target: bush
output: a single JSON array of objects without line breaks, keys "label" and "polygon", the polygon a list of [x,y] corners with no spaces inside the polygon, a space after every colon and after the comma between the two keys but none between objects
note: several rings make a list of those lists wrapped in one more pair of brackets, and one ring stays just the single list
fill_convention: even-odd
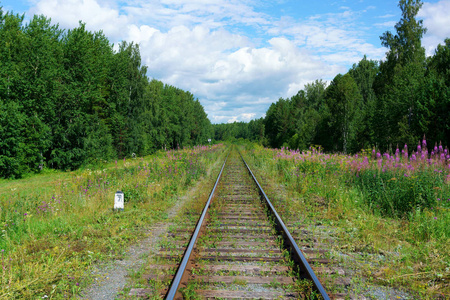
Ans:
[{"label": "bush", "polygon": [[418,208],[426,208],[430,209],[436,206],[436,200],[440,195],[441,187],[444,183],[442,178],[440,178],[439,174],[429,170],[425,170],[417,172],[412,176],[398,172],[368,169],[361,172],[353,178],[353,183],[363,191],[366,203],[372,208],[380,211],[385,214],[400,217]]}]

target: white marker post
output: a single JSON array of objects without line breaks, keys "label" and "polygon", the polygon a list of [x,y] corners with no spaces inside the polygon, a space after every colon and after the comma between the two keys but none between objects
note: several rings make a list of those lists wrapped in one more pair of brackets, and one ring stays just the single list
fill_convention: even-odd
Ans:
[{"label": "white marker post", "polygon": [[115,193],[114,204],[114,210],[124,210],[124,193],[122,191],[118,191]]}]

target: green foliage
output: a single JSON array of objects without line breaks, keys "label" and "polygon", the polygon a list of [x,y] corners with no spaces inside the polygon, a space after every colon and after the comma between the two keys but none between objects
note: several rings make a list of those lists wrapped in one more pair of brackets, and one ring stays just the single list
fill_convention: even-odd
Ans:
[{"label": "green foliage", "polygon": [[116,51],[102,32],[88,32],[83,22],[76,28],[64,31],[44,16],[34,16],[28,24],[23,24],[24,17],[2,12],[0,19],[0,177],[19,177],[28,172],[39,172],[45,167],[66,170],[106,160],[154,153],[158,148],[170,149],[207,143],[212,134],[212,127],[202,106],[190,93],[171,86],[165,86],[157,80],[151,80],[146,76],[147,68],[142,64],[138,45],[122,42]]},{"label": "green foliage", "polygon": [[23,133],[25,125],[25,117],[19,110],[19,105],[13,102],[6,104],[0,99],[0,174],[3,174],[7,177],[19,177],[28,170],[20,163],[26,159],[25,139]]},{"label": "green foliage", "polygon": [[383,171],[370,169],[362,171],[355,177],[353,177],[353,183],[363,191],[364,195],[364,199],[369,207],[390,216],[394,216],[403,217],[416,209],[432,208],[436,206],[437,192],[445,183],[442,173],[438,173],[431,170],[416,171],[413,176],[406,176],[404,173],[387,170]]},{"label": "green foliage", "polygon": [[326,91],[326,99],[329,109],[333,112],[330,116],[329,126],[331,132],[330,136],[333,141],[333,150],[342,151],[347,154],[348,149],[355,148],[352,144],[355,140],[356,132],[361,115],[360,112],[362,104],[362,97],[354,79],[348,74],[343,75],[338,74],[333,80]]},{"label": "green foliage", "polygon": [[233,141],[236,139],[245,139],[250,140],[261,143],[265,143],[265,129],[264,120],[265,119],[261,118],[256,120],[252,120],[248,123],[240,122],[236,122],[224,124],[213,124],[214,137],[213,135],[214,140],[229,141]]},{"label": "green foliage", "polygon": [[292,149],[305,150],[312,145],[321,145],[325,151],[353,153],[376,146],[383,151],[391,149],[397,145],[413,145],[425,135],[433,143],[441,142],[446,146],[450,140],[450,39],[446,39],[444,44],[438,46],[434,55],[427,59],[420,41],[426,31],[421,20],[416,18],[423,2],[419,0],[400,0],[401,20],[395,25],[395,34],[388,31],[381,36],[382,45],[388,48],[385,60],[379,62],[370,60],[365,56],[345,74],[339,74],[328,84],[321,80],[306,84],[296,95],[286,99],[281,98],[269,107],[264,118],[247,123],[219,124],[214,126],[216,139],[229,140],[242,137],[275,148],[288,147]]},{"label": "green foliage", "polygon": [[[0,299],[30,299],[53,297],[58,299],[75,297],[81,287],[89,282],[89,274],[94,263],[123,258],[126,248],[147,236],[150,228],[158,222],[167,220],[167,212],[176,203],[182,203],[180,198],[186,199],[185,194],[188,190],[186,178],[192,183],[202,180],[202,185],[209,186],[209,182],[203,175],[210,172],[215,173],[220,166],[216,162],[223,161],[227,149],[221,145],[215,145],[211,147],[197,147],[175,151],[159,152],[153,155],[130,160],[126,159],[115,164],[102,162],[97,169],[82,169],[72,172],[62,172],[54,170],[45,174],[35,174],[25,179],[0,181],[0,283]],[[113,210],[114,194],[118,189],[124,192],[126,202],[123,211],[118,212]],[[193,202],[201,208],[202,202],[197,200]]]},{"label": "green foliage", "polygon": [[390,31],[385,32],[380,38],[383,46],[389,48],[389,52],[387,53],[388,63],[392,63],[393,61],[402,65],[415,61],[423,61],[425,56],[424,48],[421,45],[422,36],[426,33],[426,29],[423,26],[423,20],[416,20],[416,17],[423,4],[421,0],[400,0],[398,5],[402,12],[402,18],[395,26],[397,34],[393,35]]},{"label": "green foliage", "polygon": [[[327,154],[314,150],[301,152],[293,150],[246,146],[242,152],[269,198],[281,216],[291,221],[293,230],[309,226],[324,235],[324,239],[337,237],[333,244],[342,252],[351,255],[362,255],[361,263],[356,266],[364,274],[368,274],[365,278],[376,284],[381,282],[388,287],[399,287],[417,292],[418,298],[444,297],[449,294],[449,287],[441,283],[447,281],[449,277],[448,263],[450,240],[450,193],[448,165],[437,159],[439,155],[409,160],[406,155],[377,155],[376,151],[371,159],[371,149],[357,155]],[[353,259],[350,264],[344,262],[342,266],[351,268],[355,266]],[[354,291],[362,291],[357,286]]]}]

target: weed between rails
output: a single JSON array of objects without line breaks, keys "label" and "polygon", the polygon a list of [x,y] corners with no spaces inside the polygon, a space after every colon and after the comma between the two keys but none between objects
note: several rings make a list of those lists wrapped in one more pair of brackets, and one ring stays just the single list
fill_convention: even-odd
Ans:
[{"label": "weed between rails", "polygon": [[[166,210],[177,201],[177,196],[206,174],[206,170],[226,148],[221,145],[211,147],[198,147],[186,150],[161,152],[148,157],[122,161],[103,166],[103,169],[93,170],[86,169],[69,173],[41,175],[23,180],[0,182],[0,248],[1,254],[0,299],[18,299],[43,297],[66,298],[77,294],[87,282],[82,278],[93,263],[107,259],[122,257],[125,247],[145,235],[145,229],[158,220],[167,218]],[[121,189],[125,195],[125,211],[121,212],[112,211],[114,193]]]},{"label": "weed between rails", "polygon": [[360,280],[354,275],[352,288],[355,295],[366,294],[371,297],[371,285],[382,285],[390,288],[399,287],[408,288],[416,297],[429,298],[439,295],[450,298],[450,215],[449,154],[441,147],[437,147],[429,154],[423,143],[413,155],[408,155],[406,148],[393,155],[368,152],[353,156],[324,154],[314,150],[302,153],[285,149],[271,150],[249,144],[243,152],[246,159],[254,169],[264,188],[283,217],[298,223],[329,232],[328,239],[333,239],[333,255],[340,258],[343,265],[361,275]]}]

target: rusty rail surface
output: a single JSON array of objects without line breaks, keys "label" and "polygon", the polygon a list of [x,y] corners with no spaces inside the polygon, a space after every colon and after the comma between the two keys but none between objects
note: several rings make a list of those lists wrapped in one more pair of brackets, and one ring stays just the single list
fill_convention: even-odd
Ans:
[{"label": "rusty rail surface", "polygon": [[241,153],[239,153],[242,159],[254,181],[258,187],[262,198],[270,210],[270,214],[273,216],[277,229],[277,231],[281,233],[284,239],[286,245],[288,245],[290,249],[290,254],[293,259],[296,263],[300,265],[299,271],[312,281],[316,289],[325,300],[330,299],[327,293],[319,280],[312,269],[307,260],[298,246],[291,234],[269,199],[248,165],[244,159]]},{"label": "rusty rail surface", "polygon": [[[241,153],[239,154],[249,173],[257,186],[262,199],[269,209],[270,213],[273,217],[277,228],[277,232],[283,236],[285,243],[289,248],[290,255],[299,266],[298,271],[300,271],[302,275],[312,280],[315,288],[325,300],[330,299],[322,285],[294,240],[289,231],[267,196],[253,173],[248,165],[245,161]],[[170,300],[174,299],[178,291],[179,286],[182,279],[185,275],[187,264],[193,254],[193,250],[198,238],[201,227],[204,226],[205,217],[212,200],[226,164],[226,159],[217,178],[216,182],[212,190],[208,200],[204,208],[201,216],[197,224],[196,228],[187,248],[182,261],[179,267],[168,292],[166,298]]]},{"label": "rusty rail surface", "polygon": [[[194,296],[209,299],[296,299],[301,298],[326,299],[330,298],[308,262],[314,263],[314,269],[322,275],[342,273],[323,265],[329,265],[330,260],[321,256],[328,251],[305,244],[303,237],[305,230],[298,237],[302,246],[301,250],[241,154],[232,149],[225,159],[213,188],[198,220],[195,213],[190,213],[186,220],[170,229],[166,240],[160,248],[160,255],[155,258],[155,263],[147,267],[154,273],[142,275],[149,283],[148,288],[135,288],[130,291],[130,296],[146,297],[159,295],[171,300],[187,298]],[[333,299],[343,299],[342,295],[333,294]],[[294,233],[299,231],[294,227]],[[304,256],[302,249],[309,259]]]},{"label": "rusty rail surface", "polygon": [[219,182],[223,172],[226,163],[229,155],[227,155],[221,169],[214,186],[211,192],[207,202],[202,212],[202,214],[198,222],[188,246],[184,255],[181,263],[174,278],[170,288],[166,297],[166,299],[174,299],[175,296],[178,290],[179,285],[184,274],[186,270],[186,267],[190,258],[191,258],[192,252],[197,241],[198,236],[201,228],[205,219],[205,217],[211,203],[211,201],[215,193],[216,188]]}]

